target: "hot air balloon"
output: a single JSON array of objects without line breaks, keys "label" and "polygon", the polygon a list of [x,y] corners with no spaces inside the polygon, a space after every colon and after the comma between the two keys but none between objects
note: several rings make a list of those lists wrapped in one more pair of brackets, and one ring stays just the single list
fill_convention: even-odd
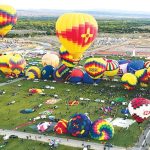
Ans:
[{"label": "hot air balloon", "polygon": [[91,78],[96,79],[100,78],[104,73],[106,69],[107,62],[102,58],[88,58],[85,63],[84,67],[86,72],[90,75]]},{"label": "hot air balloon", "polygon": [[150,100],[147,100],[149,99],[138,97],[140,98],[135,98],[132,100],[130,102],[128,106],[129,111],[131,115],[136,121],[137,123],[141,123],[145,120],[149,118],[147,117],[150,117]]},{"label": "hot air balloon", "polygon": [[5,55],[1,55],[0,58],[0,70],[6,75],[11,75],[12,71],[9,65],[9,61],[12,56],[13,55],[7,55],[9,54]]},{"label": "hot air balloon", "polygon": [[130,61],[131,60],[120,60],[118,61],[119,65],[119,68],[118,75],[121,76],[126,73],[127,73],[127,66]]},{"label": "hot air balloon", "polygon": [[139,70],[135,72],[135,74],[138,79],[141,83],[141,86],[145,87],[144,86],[146,87],[146,83],[148,87],[149,77],[148,76],[147,69],[145,68],[140,70]]},{"label": "hot air balloon", "polygon": [[146,68],[150,68],[150,61],[146,61],[144,64],[145,69]]},{"label": "hot air balloon", "polygon": [[126,73],[122,76],[121,80],[123,84],[123,86],[126,88],[124,89],[133,90],[134,89],[138,82],[137,78],[134,74],[130,73]]},{"label": "hot air balloon", "polygon": [[114,77],[116,74],[117,76],[117,74],[119,70],[119,63],[115,60],[107,60],[106,72],[105,70],[104,75],[110,77]]},{"label": "hot air balloon", "polygon": [[50,65],[54,67],[54,68],[58,67],[59,63],[59,57],[55,54],[49,53],[51,54],[48,53],[46,54],[42,57],[42,65],[45,66]]},{"label": "hot air balloon", "polygon": [[54,71],[53,75],[55,80],[58,81],[65,81],[69,79],[70,77],[71,72],[73,68],[70,68],[62,64],[63,65],[61,65]]},{"label": "hot air balloon", "polygon": [[102,119],[99,119],[93,122],[91,127],[90,130],[90,134],[91,138],[98,140],[108,140],[112,138],[114,134],[114,127],[108,122]]},{"label": "hot air balloon", "polygon": [[142,60],[134,60],[130,62],[127,67],[127,72],[132,73],[134,74],[136,71],[144,68],[144,61]]},{"label": "hot air balloon", "polygon": [[2,38],[12,29],[13,25],[15,25],[17,21],[16,11],[13,7],[6,5],[0,5],[0,35]]},{"label": "hot air balloon", "polygon": [[74,57],[70,54],[69,53],[66,49],[66,48],[63,47],[65,46],[61,46],[60,51],[59,52],[62,64],[66,65],[68,67],[75,67],[76,63],[77,65],[80,59],[76,60],[72,58]]},{"label": "hot air balloon", "polygon": [[48,65],[44,67],[43,68],[41,72],[42,79],[47,79],[48,81],[48,79],[52,80],[53,78],[54,68],[52,66]]},{"label": "hot air balloon", "polygon": [[54,131],[58,134],[66,134],[67,132],[67,127],[68,121],[64,119],[62,119],[59,121],[58,122],[54,127]]},{"label": "hot air balloon", "polygon": [[95,83],[97,84],[102,80],[98,79],[92,79],[89,75],[89,74],[85,72],[83,78],[83,83],[88,84],[95,84]]},{"label": "hot air balloon", "polygon": [[71,116],[69,122],[68,120],[68,125],[67,130],[68,128],[68,133],[69,133],[73,136],[83,138],[88,136],[91,125],[91,121],[86,115],[82,114],[73,114],[75,115]]},{"label": "hot air balloon", "polygon": [[75,59],[79,59],[83,53],[83,52],[89,48],[96,36],[98,30],[98,26],[96,21],[91,15],[80,13],[68,13],[59,17],[56,23],[56,32],[60,42],[62,42],[61,43],[73,57]]},{"label": "hot air balloon", "polygon": [[73,69],[70,76],[69,82],[75,83],[80,82],[82,81],[84,74],[82,70],[80,69]]},{"label": "hot air balloon", "polygon": [[41,76],[41,71],[38,67],[34,66],[29,67],[26,71],[25,74],[25,76],[29,79],[33,79],[42,77]]},{"label": "hot air balloon", "polygon": [[25,59],[20,56],[16,55],[14,56],[12,56],[9,61],[9,66],[12,71],[12,72],[14,75],[14,76],[18,77],[21,72],[23,72],[26,65],[26,61],[24,60]]}]

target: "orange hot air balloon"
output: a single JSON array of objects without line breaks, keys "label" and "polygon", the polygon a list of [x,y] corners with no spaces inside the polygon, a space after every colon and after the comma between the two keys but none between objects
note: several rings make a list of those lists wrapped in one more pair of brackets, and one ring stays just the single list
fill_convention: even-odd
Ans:
[{"label": "orange hot air balloon", "polygon": [[94,17],[90,15],[81,13],[68,13],[59,17],[56,23],[56,32],[59,39],[61,43],[73,57],[74,59],[78,59],[82,55],[85,50],[89,48],[96,36],[98,30],[98,26],[96,21]]},{"label": "orange hot air balloon", "polygon": [[8,5],[0,5],[0,36],[3,37],[12,29],[13,25],[15,25],[17,21],[16,10],[12,7]]}]

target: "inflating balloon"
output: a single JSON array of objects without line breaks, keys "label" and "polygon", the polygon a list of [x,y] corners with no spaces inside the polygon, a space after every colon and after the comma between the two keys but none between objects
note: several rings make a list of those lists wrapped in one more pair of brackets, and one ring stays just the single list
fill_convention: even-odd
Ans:
[{"label": "inflating balloon", "polygon": [[50,65],[54,67],[54,68],[58,67],[59,63],[59,58],[56,54],[50,53],[51,54],[48,53],[46,54],[42,57],[42,65],[45,66]]},{"label": "inflating balloon", "polygon": [[80,59],[76,60],[72,58],[74,57],[70,54],[69,53],[66,49],[66,48],[63,47],[65,46],[61,46],[60,51],[59,52],[62,64],[66,65],[68,67],[76,67],[74,66],[78,63]]},{"label": "inflating balloon", "polygon": [[112,125],[108,122],[102,119],[98,119],[100,120],[97,120],[93,122],[90,130],[90,134],[91,138],[98,140],[108,140],[112,138],[114,134],[114,129]]},{"label": "inflating balloon", "polygon": [[140,82],[147,83],[148,83],[149,79],[147,71],[148,70],[144,68],[144,69],[139,70],[135,72],[136,77],[138,78]]},{"label": "inflating balloon", "polygon": [[33,79],[42,77],[41,76],[41,71],[38,67],[34,66],[29,67],[26,71],[25,74],[25,76],[29,79]]},{"label": "inflating balloon", "polygon": [[117,75],[117,74],[119,70],[119,63],[115,60],[107,60],[106,72],[105,70],[104,74],[105,76],[112,77],[116,75]]},{"label": "inflating balloon", "polygon": [[52,66],[48,65],[44,67],[43,68],[41,72],[42,79],[48,79],[46,80],[50,79],[48,80],[53,80],[53,78],[54,68]]},{"label": "inflating balloon", "polygon": [[9,65],[9,61],[12,56],[13,55],[1,55],[0,58],[0,70],[6,75],[11,75],[12,71]]},{"label": "inflating balloon", "polygon": [[96,36],[98,30],[98,26],[96,21],[91,15],[80,13],[68,13],[59,17],[56,23],[56,32],[60,42],[62,42],[61,43],[73,57],[75,59],[79,59],[85,50],[87,50],[92,43]]},{"label": "inflating balloon", "polygon": [[57,134],[66,134],[67,132],[67,127],[68,121],[64,119],[59,120],[61,121],[57,121],[59,122],[55,125],[54,130]]},{"label": "inflating balloon", "polygon": [[134,89],[138,82],[137,77],[133,74],[129,73],[125,73],[122,77],[121,80],[123,84],[123,86],[126,88],[124,89],[133,90]]},{"label": "inflating balloon", "polygon": [[149,118],[150,116],[150,100],[143,98],[139,97],[141,98],[135,98],[131,101],[130,102],[128,106],[129,111],[131,115],[136,121],[136,122],[141,123],[145,120]]},{"label": "inflating balloon", "polygon": [[82,70],[80,69],[73,69],[70,76],[69,82],[75,83],[80,82],[82,81],[84,74]]},{"label": "inflating balloon", "polygon": [[19,76],[20,73],[23,72],[26,65],[26,61],[24,60],[25,59],[20,56],[16,55],[14,56],[12,56],[9,61],[9,65],[11,70],[12,70],[12,72],[16,77]]},{"label": "inflating balloon", "polygon": [[57,68],[54,72],[53,75],[55,80],[58,81],[65,81],[69,79],[71,74],[71,72],[73,68],[70,68],[62,64],[62,65]]},{"label": "inflating balloon", "polygon": [[127,67],[127,71],[130,73],[133,73],[133,75],[136,71],[144,68],[144,61],[142,60],[134,60],[130,62]]},{"label": "inflating balloon", "polygon": [[88,84],[94,84],[95,83],[97,84],[102,80],[98,79],[93,79],[88,75],[89,74],[85,72],[83,78],[83,83]]},{"label": "inflating balloon", "polygon": [[96,79],[100,78],[104,73],[106,69],[106,66],[107,62],[102,58],[88,58],[85,63],[84,67],[86,72],[90,75],[91,78]]},{"label": "inflating balloon", "polygon": [[127,66],[130,61],[128,60],[120,60],[118,61],[119,65],[119,68],[118,75],[121,76],[126,73],[127,73]]},{"label": "inflating balloon", "polygon": [[88,136],[91,125],[91,121],[90,120],[86,115],[82,114],[75,114],[72,116],[71,117],[70,121],[69,119],[67,130],[68,128],[68,133],[69,133],[73,136],[83,138],[83,137],[87,137]]},{"label": "inflating balloon", "polygon": [[144,63],[144,67],[146,68],[150,68],[150,61],[148,61]]},{"label": "inflating balloon", "polygon": [[13,25],[15,25],[17,21],[17,18],[16,11],[13,7],[6,5],[0,5],[0,36],[3,37],[12,29]]}]

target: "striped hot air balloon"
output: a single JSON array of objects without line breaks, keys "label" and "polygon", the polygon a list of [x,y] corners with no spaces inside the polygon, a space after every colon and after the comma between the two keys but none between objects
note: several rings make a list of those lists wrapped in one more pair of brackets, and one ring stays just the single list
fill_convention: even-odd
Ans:
[{"label": "striped hot air balloon", "polygon": [[100,78],[104,73],[106,69],[106,66],[107,62],[102,58],[90,58],[88,59],[87,59],[84,66],[85,70],[89,75],[91,78],[96,79]]},{"label": "striped hot air balloon", "polygon": [[105,73],[103,74],[106,76],[112,77],[116,75],[117,75],[117,74],[119,70],[119,63],[115,60],[107,60],[107,64]]},{"label": "striped hot air balloon", "polygon": [[56,23],[56,32],[60,42],[62,42],[61,43],[73,57],[75,59],[79,59],[80,57],[86,49],[88,49],[91,44],[95,38],[98,30],[98,26],[96,21],[91,15],[80,13],[68,13],[59,17]]},{"label": "striped hot air balloon", "polygon": [[16,11],[13,7],[6,5],[0,5],[0,36],[3,37],[12,29],[13,25],[15,25],[17,21],[17,18]]}]

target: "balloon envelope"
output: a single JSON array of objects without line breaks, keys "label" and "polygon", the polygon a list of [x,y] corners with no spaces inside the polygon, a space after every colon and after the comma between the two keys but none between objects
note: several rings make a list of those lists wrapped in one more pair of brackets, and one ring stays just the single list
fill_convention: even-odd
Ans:
[{"label": "balloon envelope", "polygon": [[144,61],[142,60],[134,60],[130,62],[127,67],[127,71],[130,73],[133,73],[133,75],[136,71],[144,68]]},{"label": "balloon envelope", "polygon": [[131,115],[136,121],[136,122],[141,123],[145,120],[149,118],[150,116],[150,100],[147,100],[149,99],[138,97],[140,98],[135,98],[131,101],[130,102],[128,106],[129,111]]},{"label": "balloon envelope", "polygon": [[48,65],[44,67],[43,68],[41,72],[42,79],[47,79],[48,81],[48,79],[52,80],[53,78],[54,68],[52,66]]},{"label": "balloon envelope", "polygon": [[83,53],[91,44],[95,38],[98,30],[98,26],[96,20],[90,15],[82,13],[67,13],[59,17],[56,23],[56,32],[60,42],[62,42],[61,43],[73,57],[73,58],[78,59]]},{"label": "balloon envelope", "polygon": [[106,69],[106,64],[107,64],[105,60],[102,58],[88,58],[85,63],[84,67],[86,72],[90,75],[91,78],[96,79],[100,78],[104,73]]},{"label": "balloon envelope", "polygon": [[3,37],[12,29],[13,25],[15,25],[17,21],[17,19],[16,10],[12,7],[8,5],[0,5],[0,36]]},{"label": "balloon envelope", "polygon": [[54,68],[58,67],[59,63],[59,58],[56,54],[50,53],[51,54],[48,53],[46,54],[42,57],[42,64],[43,66],[50,65],[54,67]]}]

